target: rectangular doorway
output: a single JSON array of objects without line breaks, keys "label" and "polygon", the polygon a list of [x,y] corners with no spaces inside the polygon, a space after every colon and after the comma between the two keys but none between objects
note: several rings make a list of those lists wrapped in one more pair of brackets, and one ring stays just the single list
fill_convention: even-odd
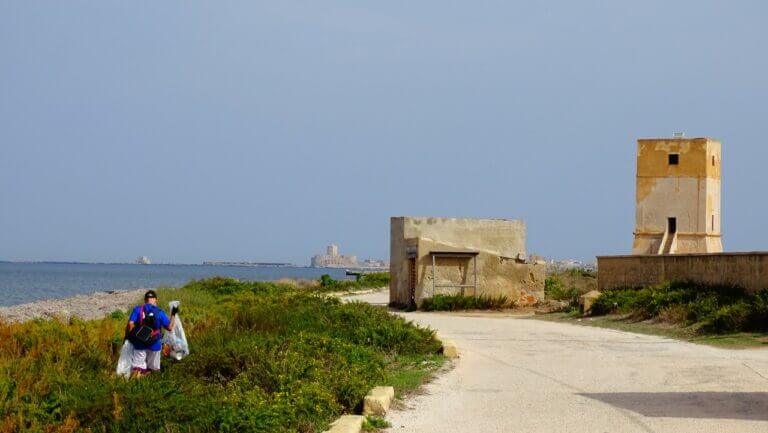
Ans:
[{"label": "rectangular doorway", "polygon": [[668,220],[668,229],[667,229],[670,234],[676,233],[677,228],[676,221],[676,217],[669,217]]},{"label": "rectangular doorway", "polygon": [[408,258],[408,278],[409,300],[409,307],[414,307],[416,304],[416,287],[417,277],[416,258]]}]

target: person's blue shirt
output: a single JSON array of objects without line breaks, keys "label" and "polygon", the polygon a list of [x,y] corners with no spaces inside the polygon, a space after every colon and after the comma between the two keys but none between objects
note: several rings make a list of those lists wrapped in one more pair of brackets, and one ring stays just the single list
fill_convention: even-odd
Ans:
[{"label": "person's blue shirt", "polygon": [[[155,318],[155,323],[153,329],[162,331],[163,328],[167,328],[170,324],[170,320],[164,311],[155,305],[149,304],[145,304],[134,307],[129,318],[129,321],[134,323],[138,327],[141,316],[141,310],[144,309],[145,313],[145,322],[147,316],[151,313],[153,313]],[[159,338],[152,344],[147,346],[140,344],[134,344],[134,348],[137,350],[147,350],[158,351],[162,349],[161,337]]]}]

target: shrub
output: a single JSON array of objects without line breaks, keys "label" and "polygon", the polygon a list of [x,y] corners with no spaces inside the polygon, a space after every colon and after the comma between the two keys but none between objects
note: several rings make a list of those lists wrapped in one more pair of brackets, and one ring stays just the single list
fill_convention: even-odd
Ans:
[{"label": "shrub", "polygon": [[158,289],[160,299],[179,299],[184,303],[183,320],[193,353],[181,362],[164,361],[163,371],[139,380],[124,381],[113,374],[122,343],[125,317],[115,314],[94,322],[33,321],[21,324],[0,323],[0,410],[3,431],[46,432],[50,431],[117,432],[171,431],[175,432],[240,431],[288,433],[322,431],[337,416],[360,405],[365,394],[399,364],[389,361],[399,356],[436,354],[440,346],[431,330],[417,327],[379,308],[365,304],[347,303],[283,284],[243,282],[232,279],[214,278],[191,282],[179,290]]},{"label": "shrub", "polygon": [[577,303],[579,294],[578,290],[575,288],[566,289],[566,288],[561,279],[556,276],[550,276],[545,279],[545,294],[547,298],[556,300],[567,301],[571,303]]},{"label": "shrub", "polygon": [[387,272],[379,272],[375,273],[365,273],[360,275],[354,280],[334,280],[330,275],[325,274],[320,277],[320,286],[323,291],[352,291],[362,289],[378,288],[381,287],[388,286],[390,281],[390,274]]},{"label": "shrub", "polygon": [[743,301],[740,301],[733,304],[723,306],[718,309],[709,315],[703,329],[706,331],[717,333],[736,332],[744,330],[749,321],[751,312],[751,308],[749,304]]},{"label": "shrub", "polygon": [[378,431],[387,428],[391,426],[391,424],[383,418],[375,416],[367,416],[364,421],[362,428],[363,431]]},{"label": "shrub", "polygon": [[481,310],[498,310],[506,308],[510,308],[514,306],[514,302],[510,301],[506,296],[492,296],[482,295],[478,296],[452,295],[445,295],[439,294],[429,298],[425,298],[422,302],[420,309],[427,311],[447,311],[470,310],[476,309]]},{"label": "shrub", "polygon": [[371,273],[366,273],[361,275],[359,281],[361,287],[373,288],[384,287],[389,285],[390,281],[390,272],[373,272]]},{"label": "shrub", "polygon": [[596,300],[592,307],[592,314],[624,313],[635,319],[642,320],[656,318],[663,321],[687,325],[700,324],[701,331],[718,333],[763,330],[768,326],[768,289],[756,294],[749,294],[741,288],[732,286],[709,286],[686,282],[673,282],[641,288],[623,288],[606,291]]}]

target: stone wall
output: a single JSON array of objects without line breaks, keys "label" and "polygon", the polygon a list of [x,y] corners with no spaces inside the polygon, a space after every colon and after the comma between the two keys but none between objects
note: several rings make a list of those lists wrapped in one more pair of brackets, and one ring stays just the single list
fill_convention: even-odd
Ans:
[{"label": "stone wall", "polygon": [[605,290],[620,287],[632,287],[653,285],[669,281],[691,281],[707,284],[738,285],[753,293],[768,288],[768,252],[741,253],[650,255],[614,256],[598,256],[598,290]]}]

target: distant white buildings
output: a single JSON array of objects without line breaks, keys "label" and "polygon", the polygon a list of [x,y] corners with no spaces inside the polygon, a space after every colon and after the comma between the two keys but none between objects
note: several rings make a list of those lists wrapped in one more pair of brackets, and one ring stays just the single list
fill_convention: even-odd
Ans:
[{"label": "distant white buildings", "polygon": [[384,260],[366,259],[361,262],[360,265],[361,268],[384,269],[389,269],[389,262]]},{"label": "distant white buildings", "polygon": [[146,256],[141,256],[137,258],[136,263],[139,264],[143,265],[147,265],[151,264],[151,260]]},{"label": "distant white buildings", "polygon": [[595,262],[584,262],[579,260],[571,259],[566,259],[564,260],[553,260],[547,261],[547,272],[562,272],[576,269],[577,270],[581,270],[589,272],[597,272],[597,267]]}]

